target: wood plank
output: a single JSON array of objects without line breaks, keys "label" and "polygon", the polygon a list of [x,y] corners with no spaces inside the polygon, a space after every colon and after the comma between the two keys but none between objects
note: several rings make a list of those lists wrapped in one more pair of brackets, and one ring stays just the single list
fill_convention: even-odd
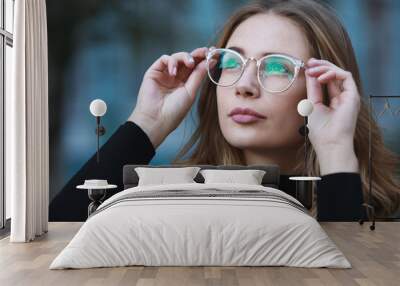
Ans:
[{"label": "wood plank", "polygon": [[147,267],[139,266],[69,270],[48,270],[49,265],[67,244],[83,224],[79,222],[50,222],[49,227],[49,232],[31,243],[9,243],[9,238],[0,240],[0,285],[58,285],[86,285],[104,285],[169,286],[192,285],[204,286],[215,285],[243,286],[282,285],[399,285],[400,261],[400,224],[396,222],[378,222],[376,231],[370,231],[367,224],[361,226],[356,223],[339,222],[321,223],[322,227],[342,251],[352,264],[353,269],[326,269],[286,267]]}]

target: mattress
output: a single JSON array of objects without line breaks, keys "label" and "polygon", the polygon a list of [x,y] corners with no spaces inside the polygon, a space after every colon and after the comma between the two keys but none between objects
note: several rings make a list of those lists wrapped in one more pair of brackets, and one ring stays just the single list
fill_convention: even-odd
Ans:
[{"label": "mattress", "polygon": [[118,193],[103,202],[81,227],[74,237],[53,261],[49,268],[56,269],[130,266],[134,265],[155,266],[274,266],[351,268],[350,263],[313,217],[312,218],[300,202],[278,189],[259,185],[186,183],[182,184],[137,186]]}]

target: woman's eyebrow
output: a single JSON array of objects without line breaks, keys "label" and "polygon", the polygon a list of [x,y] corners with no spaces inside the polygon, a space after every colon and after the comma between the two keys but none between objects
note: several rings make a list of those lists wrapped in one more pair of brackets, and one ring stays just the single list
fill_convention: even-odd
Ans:
[{"label": "woman's eyebrow", "polygon": [[[228,47],[228,49],[231,49],[236,51],[243,55],[245,55],[244,50],[242,48],[234,46],[230,46],[232,47]],[[274,54],[278,54],[276,53],[283,54],[288,56],[292,56],[288,54],[283,52],[266,52],[260,55],[262,56],[259,57],[263,57],[267,55]]]}]

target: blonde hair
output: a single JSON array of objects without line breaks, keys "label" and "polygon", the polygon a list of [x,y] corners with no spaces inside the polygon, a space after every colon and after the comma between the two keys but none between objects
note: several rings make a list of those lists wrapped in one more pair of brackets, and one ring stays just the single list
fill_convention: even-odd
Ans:
[{"label": "blonde hair", "polygon": [[[354,52],[349,36],[338,18],[330,7],[314,0],[268,0],[258,1],[244,6],[237,10],[228,20],[224,26],[218,41],[214,44],[217,48],[225,46],[233,32],[240,23],[252,16],[257,14],[271,12],[278,15],[286,17],[299,25],[303,30],[308,40],[310,48],[310,53],[313,57],[328,60],[343,69],[351,72],[361,97],[363,93],[359,71]],[[369,120],[371,120],[372,134],[372,152],[374,156],[372,176],[373,180],[372,184],[373,190],[372,202],[378,214],[383,215],[389,215],[398,208],[400,201],[400,190],[399,183],[394,176],[396,164],[400,161],[395,154],[385,147],[381,132],[365,102],[361,99],[361,107],[358,116],[354,139],[354,147],[359,163],[364,198],[367,199],[368,188],[369,184],[368,177],[368,128]],[[201,90],[198,105],[199,124],[194,133],[177,155],[173,163],[178,164],[201,164],[228,165],[233,164],[246,165],[245,159],[241,150],[232,146],[225,140],[218,123],[216,96],[216,86],[207,78]],[[320,176],[319,164],[314,150],[311,145],[306,155],[309,163],[306,167],[309,176]],[[329,106],[329,98],[326,87],[324,85],[324,104]],[[182,159],[191,149],[196,144],[192,153],[188,159]],[[295,169],[301,169],[302,160]],[[313,210],[315,214],[315,203]]]}]

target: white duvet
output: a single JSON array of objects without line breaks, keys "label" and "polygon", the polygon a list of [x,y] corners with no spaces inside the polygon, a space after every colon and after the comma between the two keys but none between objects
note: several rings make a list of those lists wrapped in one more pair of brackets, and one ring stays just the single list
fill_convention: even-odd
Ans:
[{"label": "white duvet", "polygon": [[273,188],[255,185],[190,183],[186,184],[139,186],[125,190],[111,197],[103,203],[95,214],[88,218],[70,242],[54,260],[50,265],[51,269],[104,267],[136,265],[157,266],[271,266],[316,267],[351,268],[350,263],[327,235],[316,220],[298,208],[278,200],[265,200],[261,198],[231,197],[188,197],[154,198],[117,201],[123,197],[147,191],[188,190],[196,190],[205,192],[209,189],[220,191],[259,190],[275,194],[301,205],[298,201],[281,191]]}]

